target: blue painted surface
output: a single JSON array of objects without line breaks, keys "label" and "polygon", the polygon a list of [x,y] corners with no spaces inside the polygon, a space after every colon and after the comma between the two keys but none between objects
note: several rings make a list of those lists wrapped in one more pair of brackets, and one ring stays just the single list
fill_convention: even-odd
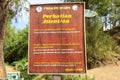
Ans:
[{"label": "blue painted surface", "polygon": [[22,80],[20,77],[19,73],[18,72],[14,73],[16,72],[12,73],[9,73],[7,74],[8,80]]}]

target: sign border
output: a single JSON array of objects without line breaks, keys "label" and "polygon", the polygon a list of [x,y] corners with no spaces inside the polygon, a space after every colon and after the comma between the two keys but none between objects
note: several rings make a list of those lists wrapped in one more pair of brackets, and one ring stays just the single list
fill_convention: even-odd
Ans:
[{"label": "sign border", "polygon": [[[33,74],[45,74],[50,75],[48,74],[59,75],[66,75],[66,74],[70,75],[74,74],[77,75],[81,74],[86,74],[87,72],[87,61],[86,48],[86,32],[85,28],[86,30],[85,23],[85,2],[70,2],[66,3],[54,3],[40,4],[30,4],[30,6],[34,6],[47,5],[52,5],[56,4],[54,5],[59,4],[59,5],[62,4],[83,4],[84,8],[83,16],[84,14],[83,18],[84,16],[83,20],[84,18],[84,24],[83,22],[84,27],[83,25],[84,31],[83,29],[84,33],[83,32],[84,36],[83,35],[84,42],[84,57],[85,61],[84,59],[85,67],[85,73],[84,72],[78,73],[46,73],[48,72],[44,73],[31,73],[29,70],[30,70],[29,67],[30,63],[29,65],[30,53],[30,16],[29,19],[29,23],[28,34],[28,74],[32,75]],[[28,14],[30,15],[30,13]]]}]

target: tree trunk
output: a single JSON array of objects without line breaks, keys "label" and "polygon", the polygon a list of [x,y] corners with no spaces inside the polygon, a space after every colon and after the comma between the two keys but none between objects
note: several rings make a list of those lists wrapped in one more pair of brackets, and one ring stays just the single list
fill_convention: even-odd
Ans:
[{"label": "tree trunk", "polygon": [[4,66],[4,61],[3,48],[3,40],[0,40],[0,80],[7,80],[6,73],[5,64]]},{"label": "tree trunk", "polygon": [[7,11],[6,5],[7,7],[7,1],[5,0],[1,0],[0,3],[0,80],[7,80],[6,72],[5,63],[4,65],[4,60],[3,47],[3,41],[5,26],[6,21],[7,15],[6,17],[7,14],[6,9]]},{"label": "tree trunk", "polygon": [[88,0],[84,0],[85,2],[85,8],[88,9],[89,9]]}]

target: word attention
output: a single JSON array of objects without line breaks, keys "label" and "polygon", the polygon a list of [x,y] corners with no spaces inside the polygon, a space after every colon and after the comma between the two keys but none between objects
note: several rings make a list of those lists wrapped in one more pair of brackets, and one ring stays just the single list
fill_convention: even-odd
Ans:
[{"label": "word attention", "polygon": [[71,20],[72,16],[71,14],[43,14],[42,19],[43,17],[43,22],[41,23],[46,24],[55,24],[64,23],[62,24],[66,23],[68,24],[69,22],[70,24],[70,18]]}]

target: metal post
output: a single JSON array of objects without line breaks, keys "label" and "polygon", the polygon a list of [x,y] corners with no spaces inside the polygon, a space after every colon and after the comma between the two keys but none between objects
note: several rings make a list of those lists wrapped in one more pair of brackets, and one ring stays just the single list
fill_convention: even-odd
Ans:
[{"label": "metal post", "polygon": [[53,80],[61,80],[61,75],[53,75]]}]

